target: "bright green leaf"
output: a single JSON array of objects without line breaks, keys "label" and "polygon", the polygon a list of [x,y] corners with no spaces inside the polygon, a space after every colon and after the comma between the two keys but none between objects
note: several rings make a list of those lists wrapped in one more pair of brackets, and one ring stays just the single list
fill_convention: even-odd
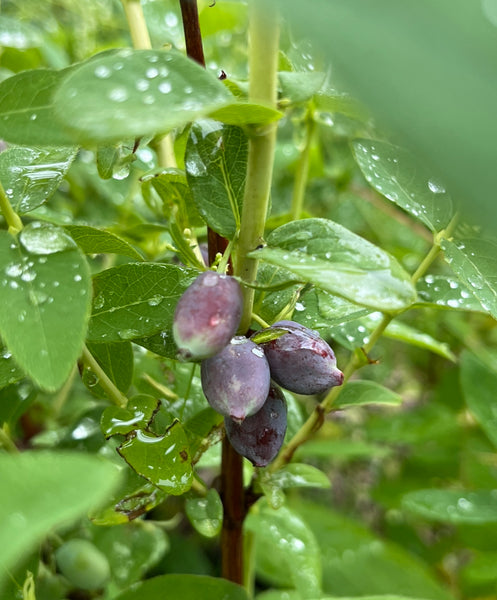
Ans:
[{"label": "bright green leaf", "polygon": [[138,430],[118,448],[119,453],[137,473],[161,489],[172,495],[180,495],[187,491],[192,486],[193,476],[189,447],[187,438],[180,422],[175,422],[166,432],[163,436],[158,436]]},{"label": "bright green leaf", "polygon": [[267,238],[268,246],[250,253],[255,258],[261,258],[274,265],[284,267],[296,275],[302,281],[311,283],[324,290],[343,297],[359,305],[387,311],[399,310],[408,306],[416,299],[416,294],[408,275],[394,258],[386,252],[338,224],[325,219],[305,219],[292,222],[273,231]]},{"label": "bright green leaf", "polygon": [[43,204],[54,194],[75,158],[76,152],[74,148],[33,148],[12,147],[0,153],[0,179],[10,202],[15,211],[19,214],[24,214]]},{"label": "bright green leaf", "polygon": [[219,494],[215,489],[210,488],[205,497],[188,498],[185,503],[185,508],[186,514],[194,527],[200,534],[206,537],[213,537],[220,533],[223,519],[223,506]]},{"label": "bright green leaf", "polygon": [[448,263],[461,281],[480,302],[483,309],[497,319],[497,242],[487,239],[472,239],[456,242],[443,239],[441,245]]},{"label": "bright green leaf", "polygon": [[136,50],[124,49],[114,54],[95,58],[73,69],[59,86],[54,98],[56,116],[69,129],[76,139],[84,143],[117,141],[126,138],[163,133],[187,123],[229,102],[231,95],[222,83],[199,65],[176,50]]},{"label": "bright green leaf", "polygon": [[460,524],[458,523],[474,524],[497,523],[497,493],[493,490],[470,491],[460,490],[427,489],[425,490],[417,490],[404,495],[402,502],[404,509],[416,515],[435,522]]},{"label": "bright green leaf", "polygon": [[254,125],[266,125],[282,118],[283,113],[273,108],[257,104],[244,103],[240,102],[227,105],[212,112],[208,116],[212,119],[219,121],[226,124],[240,127]]},{"label": "bright green leaf", "polygon": [[157,600],[164,600],[165,589],[170,599],[178,599],[191,600],[195,599],[210,600],[249,600],[248,594],[244,588],[224,579],[202,575],[176,574],[169,574],[152,578],[141,582],[115,597],[115,600]]},{"label": "bright green leaf", "polygon": [[126,241],[113,233],[93,227],[84,225],[66,225],[64,227],[69,234],[85,254],[115,254],[128,256],[137,260],[143,260],[142,255],[132,246]]},{"label": "bright green leaf", "polygon": [[456,361],[456,357],[447,344],[439,341],[424,332],[418,330],[398,320],[394,320],[389,325],[384,332],[384,336],[393,339],[398,340],[411,345],[426,349],[445,358],[454,362]]},{"label": "bright green leaf", "polygon": [[161,401],[145,394],[140,394],[130,399],[125,409],[115,406],[108,407],[103,411],[101,419],[101,425],[102,431],[106,438],[118,434],[125,435],[135,430],[148,428],[154,415],[158,411]]},{"label": "bright green leaf", "polygon": [[60,387],[68,376],[82,350],[90,306],[90,277],[88,265],[70,237],[60,228],[46,224],[34,222],[26,226],[17,239],[5,232],[0,232],[0,268],[4,275],[0,282],[0,294],[3,309],[0,313],[0,332],[7,347],[20,367],[42,388],[53,391]]},{"label": "bright green leaf", "polygon": [[255,534],[256,552],[256,568],[261,576],[266,577],[274,570],[285,575],[287,582],[292,584],[299,591],[303,598],[318,598],[321,593],[321,576],[320,551],[313,534],[301,517],[285,505],[276,510],[270,508],[263,498],[251,510],[245,522],[245,528]]},{"label": "bright green leaf", "polygon": [[353,143],[354,153],[358,164],[368,182],[381,194],[421,221],[433,232],[439,231],[447,225],[452,215],[452,201],[442,184],[428,174],[409,152],[403,149],[378,140],[359,139]]},{"label": "bright green leaf", "polygon": [[199,272],[173,265],[146,263],[130,263],[108,269],[96,275],[93,280],[94,292],[92,317],[89,324],[88,339],[95,342],[113,342],[138,338],[153,335],[159,332],[170,332],[176,304],[182,294],[194,278]]},{"label": "bright green leaf", "polygon": [[186,148],[185,161],[188,183],[193,194],[193,198],[199,212],[211,228],[222,236],[232,239],[239,225],[246,175],[246,164],[248,148],[247,138],[242,129],[232,126],[224,126],[218,122],[205,120],[192,125]]},{"label": "bright green leaf", "polygon": [[418,304],[428,304],[434,307],[441,308],[446,308],[480,312],[483,310],[481,304],[475,297],[469,287],[458,281],[452,278],[436,275],[427,275],[417,282],[418,295],[421,302]]},{"label": "bright green leaf", "polygon": [[333,408],[338,410],[350,406],[359,406],[373,404],[382,404],[386,405],[397,406],[402,403],[402,397],[389,389],[373,381],[361,380],[347,382],[333,406]]},{"label": "bright green leaf", "polygon": [[0,517],[2,524],[0,531],[0,579],[5,578],[5,570],[13,566],[46,535],[50,533],[53,527],[83,516],[85,512],[99,503],[109,494],[118,482],[119,472],[114,465],[107,463],[96,457],[73,454],[38,452],[24,452],[18,455],[0,455],[0,471],[2,475],[2,486],[0,486]]}]

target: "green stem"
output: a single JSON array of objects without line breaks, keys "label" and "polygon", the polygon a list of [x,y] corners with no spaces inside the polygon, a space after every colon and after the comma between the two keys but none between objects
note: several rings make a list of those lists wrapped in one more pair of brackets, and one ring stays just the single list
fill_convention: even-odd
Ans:
[{"label": "green stem", "polygon": [[0,446],[3,446],[7,452],[14,454],[15,453],[19,453],[19,450],[15,444],[6,430],[5,431],[5,426],[0,428]]},{"label": "green stem", "polygon": [[7,223],[8,227],[8,231],[13,234],[17,234],[22,230],[23,226],[22,222],[20,218],[13,208],[8,199],[2,184],[0,182],[0,210],[3,214]]},{"label": "green stem", "polygon": [[117,388],[100,366],[86,346],[84,346],[82,354],[84,362],[87,364],[98,378],[100,386],[104,389],[110,400],[120,407],[126,407],[128,400],[124,394]]},{"label": "green stem", "polygon": [[[250,283],[254,282],[257,274],[258,260],[246,256],[262,242],[268,209],[276,138],[277,124],[271,124],[256,130],[249,140],[247,175],[235,264],[235,274]],[[249,36],[249,101],[275,107],[277,98],[277,73],[279,38],[279,21],[277,12],[273,5],[263,0],[253,0],[250,5]],[[239,331],[246,331],[250,324],[254,295],[254,290],[244,285],[244,311]]]},{"label": "green stem", "polygon": [[310,155],[316,126],[311,111],[308,111],[306,118],[306,138],[305,145],[301,152],[297,166],[294,183],[291,210],[291,216],[292,220],[298,220],[301,216],[304,204],[305,192],[307,184],[309,171]]},{"label": "green stem", "polygon": [[[272,463],[269,468],[272,472],[276,471],[291,460],[297,448],[308,440],[321,426],[324,420],[324,416],[331,411],[333,406],[345,385],[352,375],[362,366],[368,362],[361,359],[359,354],[353,352],[343,372],[344,378],[342,386],[332,388],[320,404],[318,404],[305,422]],[[431,248],[420,264],[411,278],[413,284],[425,274],[439,253],[442,240],[447,239],[451,236],[457,221],[457,214],[449,224],[447,228],[436,235]],[[366,358],[388,326],[398,313],[384,314],[382,320],[372,332],[368,341],[362,349]]]},{"label": "green stem", "polygon": [[[134,49],[152,49],[151,42],[142,7],[140,0],[121,0],[122,2]],[[175,168],[177,165],[174,150],[174,142],[170,133],[156,139],[154,145],[157,155],[159,165],[165,167],[171,167]]]}]

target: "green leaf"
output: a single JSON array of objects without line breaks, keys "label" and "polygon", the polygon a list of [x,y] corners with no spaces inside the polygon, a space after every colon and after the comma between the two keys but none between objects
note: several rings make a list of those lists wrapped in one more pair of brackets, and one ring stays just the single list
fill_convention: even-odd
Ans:
[{"label": "green leaf", "polygon": [[329,460],[354,460],[361,459],[384,458],[393,452],[390,448],[376,444],[357,440],[351,440],[345,439],[341,440],[331,439],[318,439],[308,441],[297,450],[295,458],[300,459],[312,457],[323,458]]},{"label": "green leaf", "polygon": [[219,534],[222,526],[223,516],[223,506],[219,494],[215,489],[210,488],[205,497],[199,498],[190,498],[186,499],[185,506],[186,515],[196,530],[202,535],[206,537],[213,537]]},{"label": "green leaf", "polygon": [[408,325],[398,320],[394,320],[389,325],[384,332],[384,336],[393,339],[398,340],[411,345],[426,349],[447,359],[455,362],[456,358],[454,354],[446,343],[438,341],[431,336]]},{"label": "green leaf", "polygon": [[273,485],[284,489],[306,487],[311,487],[323,489],[327,489],[331,487],[330,481],[327,475],[322,471],[313,466],[301,463],[292,463],[285,466],[273,473],[268,473],[261,482],[265,485]]},{"label": "green leaf", "polygon": [[449,277],[434,275],[427,275],[417,282],[418,295],[420,300],[419,304],[424,305],[428,305],[438,308],[445,308],[480,312],[483,310],[481,304],[475,297],[469,287],[459,281]]},{"label": "green leaf", "polygon": [[0,531],[0,579],[5,578],[5,570],[12,567],[45,536],[55,527],[82,516],[109,494],[118,482],[119,472],[114,465],[107,463],[96,457],[73,454],[38,452],[24,452],[18,455],[0,455],[0,471],[2,475],[2,486],[0,486],[0,517],[2,524]]},{"label": "green leaf", "polygon": [[0,83],[0,137],[10,143],[28,146],[74,146],[74,141],[56,119],[54,112],[53,94],[69,70],[58,71],[47,69],[39,69],[22,72],[5,80]]},{"label": "green leaf", "polygon": [[373,381],[361,380],[357,381],[350,381],[345,385],[333,407],[338,410],[350,406],[358,406],[374,404],[380,404],[394,406],[399,406],[402,402],[402,397],[398,394],[383,386]]},{"label": "green leaf", "polygon": [[328,116],[335,113],[342,114],[350,118],[366,122],[369,117],[368,113],[364,107],[359,103],[357,99],[348,94],[326,86],[315,95],[313,101],[318,112],[314,116],[318,118],[324,116]]},{"label": "green leaf", "polygon": [[444,239],[441,245],[448,263],[457,276],[480,302],[483,309],[497,319],[497,244],[494,240],[482,239],[472,239],[455,242]]},{"label": "green leaf", "polygon": [[135,161],[137,157],[133,150],[133,141],[126,143],[122,143],[110,145],[98,145],[96,157],[98,174],[103,179],[108,179],[113,178],[118,180],[123,179],[129,175],[131,163]]},{"label": "green leaf", "polygon": [[[126,394],[131,384],[133,375],[133,352],[130,342],[120,342],[118,343],[96,343],[88,344],[88,349],[109,378],[119,390]],[[100,388],[97,375],[92,373],[95,378],[92,387],[95,392],[95,388]],[[105,396],[105,392],[101,389],[101,393]]]},{"label": "green leaf", "polygon": [[[295,305],[295,310],[292,317],[293,320],[313,329],[320,331],[325,335],[334,325],[342,325],[350,321],[355,321],[369,314],[370,310],[362,308],[342,298],[319,289],[315,289],[311,288],[303,291]],[[366,330],[362,328],[362,334]]]},{"label": "green leaf", "polygon": [[39,31],[35,28],[31,26],[25,21],[21,21],[15,18],[2,14],[0,17],[0,46],[8,48],[24,49],[38,47],[42,45],[43,39]]},{"label": "green leaf", "polygon": [[324,219],[305,219],[292,222],[273,231],[267,238],[268,246],[252,252],[250,256],[263,259],[274,265],[284,267],[299,277],[301,281],[312,283],[320,288],[363,306],[386,311],[402,310],[416,300],[416,293],[408,275],[393,257],[381,249],[334,222]]},{"label": "green leaf", "polygon": [[137,473],[161,489],[172,495],[180,495],[190,489],[193,479],[190,452],[187,437],[180,422],[176,421],[166,432],[162,437],[138,430],[117,449],[120,454]]},{"label": "green leaf", "polygon": [[0,153],[0,179],[10,202],[15,211],[19,214],[24,214],[45,203],[54,194],[75,158],[76,150],[72,148],[32,148],[12,147]]},{"label": "green leaf", "polygon": [[60,228],[44,223],[34,222],[24,227],[17,240],[4,231],[0,232],[0,269],[4,276],[0,280],[0,296],[3,309],[0,313],[0,332],[5,343],[17,363],[41,388],[51,391],[58,389],[69,375],[82,349],[90,307],[90,277],[88,265],[70,237]]},{"label": "green leaf", "polygon": [[112,527],[102,527],[94,528],[93,542],[105,555],[108,559],[113,577],[119,587],[124,588],[141,579],[145,573],[158,563],[168,549],[168,542],[165,532],[152,523],[136,519],[133,523],[119,525]]},{"label": "green leaf", "polygon": [[191,575],[169,574],[155,577],[139,583],[115,597],[115,600],[163,600],[165,589],[170,599],[177,599],[192,600],[198,598],[205,600],[250,600],[244,588],[227,580],[203,575]]},{"label": "green leaf", "polygon": [[461,383],[464,397],[468,407],[472,414],[495,447],[497,447],[497,403],[495,395],[495,391],[497,388],[497,372],[484,364],[472,354],[468,352],[463,352],[461,359]]},{"label": "green leaf", "polygon": [[199,65],[176,50],[134,50],[124,49],[114,54],[95,58],[73,69],[60,85],[55,95],[55,115],[71,132],[74,138],[84,143],[93,142],[107,142],[162,133],[181,126],[226,104],[232,97],[223,84]]},{"label": "green leaf", "polygon": [[305,520],[318,542],[320,559],[322,563],[324,595],[343,597],[381,595],[404,595],[408,590],[409,596],[433,600],[450,600],[452,597],[448,590],[437,581],[432,572],[425,563],[399,545],[387,541],[376,535],[360,523],[334,511],[330,507],[307,501],[298,501],[291,504],[292,508]]},{"label": "green leaf", "polygon": [[379,140],[358,139],[352,144],[356,160],[366,179],[378,192],[424,223],[431,231],[436,232],[441,230],[448,224],[453,212],[451,199],[442,183],[429,175],[410,153],[403,149]]},{"label": "green leaf", "polygon": [[276,510],[270,508],[265,500],[261,500],[251,510],[245,522],[245,528],[255,534],[256,554],[256,568],[260,575],[265,578],[271,576],[272,570],[280,573],[299,591],[303,598],[318,598],[321,594],[321,576],[320,552],[314,535],[300,516],[285,505]]},{"label": "green leaf", "polygon": [[223,107],[209,113],[209,118],[219,121],[228,125],[239,126],[239,127],[253,125],[266,125],[282,118],[283,113],[273,108],[257,104],[241,102],[236,102]]},{"label": "green leaf", "polygon": [[18,367],[13,358],[11,352],[0,343],[0,389],[5,387],[20,380],[24,377],[23,371]]},{"label": "green leaf", "polygon": [[125,435],[135,430],[148,428],[155,413],[159,410],[160,404],[160,400],[144,394],[139,394],[130,399],[125,409],[115,406],[108,407],[103,411],[101,419],[101,429],[106,438],[119,434]]},{"label": "green leaf", "polygon": [[432,521],[457,524],[474,524],[497,523],[497,493],[493,490],[481,490],[477,491],[457,490],[428,489],[414,491],[403,496],[402,503],[404,509],[416,515]]},{"label": "green leaf", "polygon": [[137,260],[143,260],[142,255],[132,246],[126,241],[113,233],[93,227],[84,225],[65,225],[64,227],[69,234],[85,254],[115,254],[128,256]]},{"label": "green leaf", "polygon": [[93,280],[94,292],[92,317],[89,324],[88,339],[95,342],[114,342],[154,335],[159,332],[171,332],[175,307],[182,294],[199,272],[173,265],[145,263],[130,263],[108,269],[96,275]]},{"label": "green leaf", "polygon": [[239,227],[246,175],[246,164],[248,149],[247,137],[241,128],[230,126],[224,126],[218,122],[204,120],[192,126],[186,147],[185,162],[188,183],[192,192],[194,201],[200,214],[211,228],[224,237],[232,239]]},{"label": "green leaf", "polygon": [[309,100],[323,85],[325,78],[325,73],[319,72],[298,72],[282,71],[278,73],[278,79],[281,90],[282,99],[288,100],[292,103],[300,103]]}]

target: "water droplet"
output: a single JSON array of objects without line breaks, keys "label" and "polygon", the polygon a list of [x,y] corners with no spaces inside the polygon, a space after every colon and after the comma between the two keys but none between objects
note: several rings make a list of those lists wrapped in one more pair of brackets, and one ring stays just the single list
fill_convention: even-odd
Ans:
[{"label": "water droplet", "polygon": [[148,81],[144,79],[140,79],[136,81],[135,85],[137,90],[140,91],[144,91],[148,90],[150,85]]},{"label": "water droplet", "polygon": [[26,271],[22,273],[21,278],[22,280],[26,282],[30,282],[34,280],[35,279],[37,275],[36,272],[30,271]]},{"label": "water droplet", "polygon": [[445,193],[445,189],[443,185],[436,181],[432,179],[431,178],[428,182],[428,186],[430,190],[434,193]]},{"label": "water droplet", "polygon": [[472,287],[479,290],[484,288],[484,282],[481,276],[480,276],[476,274],[468,277],[468,281]]},{"label": "water droplet", "polygon": [[128,98],[128,93],[125,87],[116,87],[111,90],[108,95],[109,99],[118,102],[123,102],[127,100]]},{"label": "water droplet", "polygon": [[30,120],[33,121],[37,119],[37,115],[36,113],[32,113],[30,116]]},{"label": "water droplet", "polygon": [[172,86],[170,82],[168,81],[164,81],[159,84],[158,88],[160,92],[165,94],[170,92],[172,88]]},{"label": "water droplet", "polygon": [[252,348],[251,352],[255,355],[260,358],[262,358],[266,355],[264,355],[264,351],[259,347],[254,347],[256,348]]},{"label": "water droplet", "polygon": [[94,72],[95,76],[100,79],[106,79],[110,77],[111,75],[111,71],[107,66],[103,65],[99,65],[95,68]]},{"label": "water droplet", "polygon": [[34,222],[27,225],[20,233],[20,240],[25,249],[32,254],[46,255],[72,249],[76,247],[75,242],[60,228],[48,223]]},{"label": "water droplet", "polygon": [[158,69],[154,67],[151,67],[147,69],[146,73],[146,77],[150,79],[152,79],[158,76],[159,75],[159,71]]},{"label": "water droplet", "polygon": [[148,305],[151,306],[156,306],[160,304],[163,300],[163,297],[157,295],[152,297],[148,300]]},{"label": "water droplet", "polygon": [[73,279],[74,279],[75,282],[78,282],[82,280],[82,276],[78,274],[79,275],[75,275]]},{"label": "water droplet", "polygon": [[133,329],[123,329],[118,332],[119,337],[124,340],[127,340],[135,338],[139,335],[137,330]]},{"label": "water droplet", "polygon": [[142,100],[144,104],[150,105],[154,103],[155,102],[155,98],[153,95],[149,94],[149,95],[144,96]]},{"label": "water droplet", "polygon": [[5,272],[8,276],[13,277],[19,277],[22,273],[23,269],[21,264],[12,264],[7,267],[6,266]]}]

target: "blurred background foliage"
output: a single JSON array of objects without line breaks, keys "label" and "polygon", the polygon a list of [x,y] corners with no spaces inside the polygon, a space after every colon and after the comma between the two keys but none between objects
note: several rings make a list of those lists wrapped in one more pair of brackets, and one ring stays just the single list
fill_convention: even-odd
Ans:
[{"label": "blurred background foliage", "polygon": [[[402,397],[401,407],[360,406],[332,413],[313,440],[299,449],[295,459],[321,469],[331,481],[331,488],[287,489],[287,502],[276,522],[269,521],[263,506],[252,514],[246,527],[262,537],[256,549],[256,593],[261,600],[394,594],[429,599],[495,598],[497,594],[497,519],[496,482],[497,474],[495,414],[497,335],[496,321],[482,310],[447,310],[423,306],[409,311],[396,320],[406,327],[383,337],[372,354],[376,362],[361,369],[361,378],[382,384]],[[442,179],[464,214],[457,235],[493,234],[495,219],[497,108],[497,9],[492,0],[393,1],[284,0],[280,70],[304,74],[304,85],[288,90],[292,96],[279,127],[268,231],[291,220],[295,178],[303,149],[309,140],[309,172],[303,215],[330,218],[390,252],[412,274],[429,249],[433,240],[429,229],[370,187],[358,166],[351,143],[358,138],[386,138],[413,151],[435,177]],[[79,536],[92,541],[109,561],[113,577],[103,593],[80,597],[114,598],[131,583],[151,574],[181,573],[219,575],[219,539],[201,535],[184,515],[185,498],[160,494],[130,470],[110,503],[123,502],[122,523],[104,529],[85,520],[57,530],[14,571],[1,597],[18,597],[28,569],[36,575],[36,600],[71,599],[68,582],[57,572],[53,556],[61,541]],[[140,178],[158,166],[154,149],[143,142],[131,160],[132,143],[123,142],[118,149],[122,160],[105,180],[99,173],[96,152],[82,149],[52,199],[29,215],[62,225],[81,224],[103,227],[119,235],[150,261],[175,261],[166,207],[155,190],[142,185]],[[2,0],[0,18],[0,77],[4,79],[28,69],[62,68],[102,50],[131,45],[122,7],[118,0],[56,0],[47,2]],[[120,461],[113,440],[106,441],[99,426],[106,395],[89,372],[71,378],[56,394],[43,393],[19,371],[0,391],[0,417],[20,447],[71,449]],[[167,426],[175,418],[192,418],[204,407],[197,370],[148,354],[140,345],[123,343],[114,383],[122,390],[162,397],[165,408],[158,426]],[[247,6],[242,2],[217,0],[214,6],[199,1],[207,68],[216,74],[225,70],[232,89],[243,95],[247,87]],[[169,44],[184,50],[179,4],[172,0],[145,0],[143,6],[154,48]],[[337,96],[315,94],[308,76],[332,66],[328,87],[351,91],[364,105],[343,96],[343,105],[337,110]],[[357,333],[340,324],[326,331],[334,340],[340,366],[355,346]],[[219,444],[211,447],[198,465],[206,482],[215,481],[219,465]],[[291,433],[295,433],[314,401],[289,399]],[[131,261],[131,257],[102,254],[90,258],[92,273]],[[181,168],[187,132],[178,132],[175,149]],[[435,276],[451,276],[447,265],[438,260],[429,272]],[[149,516],[127,523],[128,517],[145,506]],[[429,493],[436,489],[457,494],[434,499]],[[92,520],[110,525],[104,508]]]}]

